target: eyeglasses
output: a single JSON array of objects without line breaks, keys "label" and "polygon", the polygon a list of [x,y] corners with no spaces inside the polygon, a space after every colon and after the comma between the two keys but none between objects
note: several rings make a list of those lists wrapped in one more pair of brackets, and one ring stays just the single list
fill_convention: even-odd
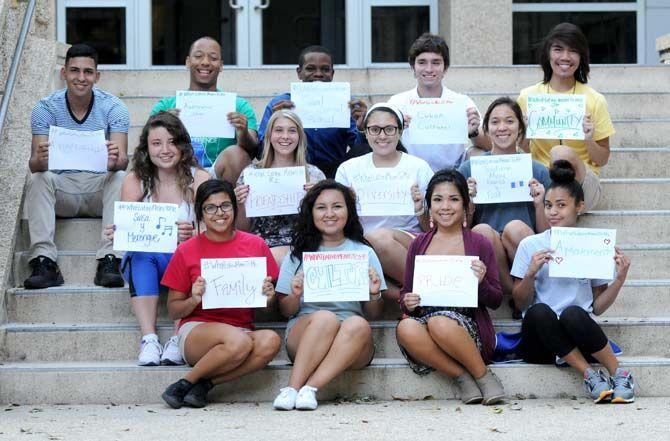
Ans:
[{"label": "eyeglasses", "polygon": [[219,205],[213,204],[208,204],[203,207],[203,211],[207,214],[211,215],[216,214],[219,209],[223,212],[229,212],[233,210],[233,204],[229,202],[225,202]]},{"label": "eyeglasses", "polygon": [[367,133],[374,136],[378,135],[383,131],[387,136],[391,136],[396,134],[398,130],[398,126],[389,126],[391,125],[383,127],[375,126],[370,126],[366,127],[366,129]]}]

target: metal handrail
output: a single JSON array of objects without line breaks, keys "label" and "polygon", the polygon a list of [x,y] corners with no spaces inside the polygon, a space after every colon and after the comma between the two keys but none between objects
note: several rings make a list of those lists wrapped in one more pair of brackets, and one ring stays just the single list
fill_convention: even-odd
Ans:
[{"label": "metal handrail", "polygon": [[7,79],[6,85],[0,106],[0,142],[3,138],[4,126],[9,105],[15,82],[19,64],[36,4],[36,0],[29,0],[25,13],[23,23],[15,49],[13,57]]}]

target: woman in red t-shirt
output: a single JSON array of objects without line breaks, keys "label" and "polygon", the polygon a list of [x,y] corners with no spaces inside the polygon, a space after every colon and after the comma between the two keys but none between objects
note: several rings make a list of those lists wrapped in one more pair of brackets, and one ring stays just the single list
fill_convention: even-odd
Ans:
[{"label": "woman in red t-shirt", "polygon": [[233,380],[263,368],[274,358],[280,347],[280,338],[274,331],[268,330],[253,331],[253,309],[247,308],[203,309],[201,303],[205,288],[205,281],[201,274],[200,262],[202,258],[231,258],[266,257],[267,276],[264,280],[262,292],[267,298],[268,305],[272,303],[275,294],[273,282],[278,277],[278,268],[270,250],[262,238],[234,229],[237,210],[236,199],[232,186],[224,181],[212,180],[201,184],[196,193],[194,210],[198,224],[204,222],[207,230],[179,245],[168,266],[161,283],[169,288],[168,299],[168,311],[171,319],[180,319],[178,335],[180,348],[183,358],[194,368],[183,378],[169,386],[161,396],[172,408],[178,408],[185,404],[194,407],[204,407],[207,403],[207,394],[214,385]]}]

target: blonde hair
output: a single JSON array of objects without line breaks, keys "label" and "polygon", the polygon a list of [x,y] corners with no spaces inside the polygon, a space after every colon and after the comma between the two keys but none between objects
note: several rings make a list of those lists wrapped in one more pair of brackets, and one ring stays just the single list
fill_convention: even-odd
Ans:
[{"label": "blonde hair", "polygon": [[274,149],[271,144],[271,135],[275,122],[280,118],[286,118],[292,122],[297,126],[299,137],[298,144],[293,153],[296,166],[306,166],[306,137],[301,120],[296,113],[285,109],[280,109],[273,113],[268,122],[263,143],[263,152],[258,164],[260,168],[269,168],[274,160]]}]

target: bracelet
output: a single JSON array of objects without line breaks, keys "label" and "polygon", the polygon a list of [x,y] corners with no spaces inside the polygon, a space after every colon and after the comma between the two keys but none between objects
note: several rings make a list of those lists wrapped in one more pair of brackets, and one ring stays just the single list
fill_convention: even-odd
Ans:
[{"label": "bracelet", "polygon": [[379,293],[370,296],[370,301],[378,301],[382,299],[382,294],[381,292],[377,292]]}]

